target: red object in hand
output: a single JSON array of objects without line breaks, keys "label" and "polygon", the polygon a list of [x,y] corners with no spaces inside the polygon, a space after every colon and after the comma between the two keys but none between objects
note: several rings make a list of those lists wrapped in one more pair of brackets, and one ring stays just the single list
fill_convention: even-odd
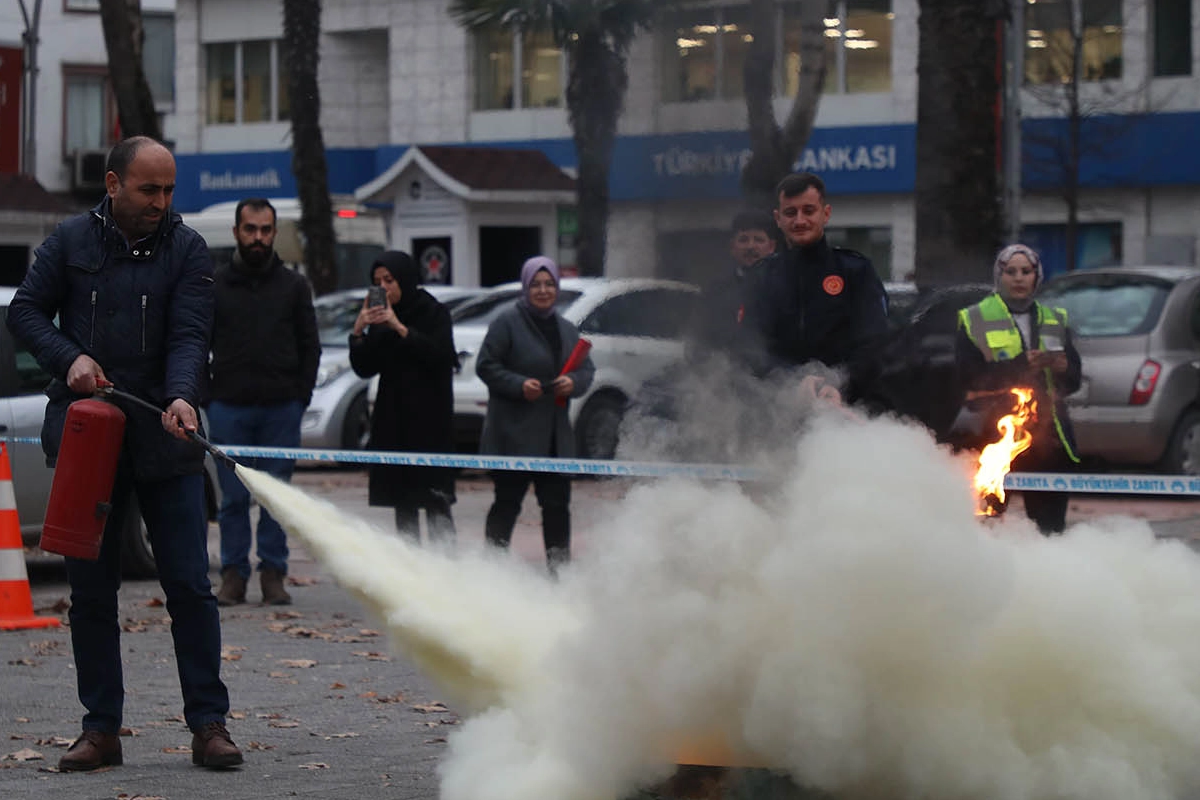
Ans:
[{"label": "red object in hand", "polygon": [[88,398],[75,401],[68,408],[43,526],[40,547],[47,552],[89,560],[98,559],[109,510],[125,425],[125,415],[116,405],[96,399]]},{"label": "red object in hand", "polygon": [[[566,375],[580,367],[588,355],[592,346],[589,340],[580,338],[577,342],[560,372],[559,377]],[[555,402],[560,407],[564,407],[567,405],[568,397],[562,396],[555,396]]]}]

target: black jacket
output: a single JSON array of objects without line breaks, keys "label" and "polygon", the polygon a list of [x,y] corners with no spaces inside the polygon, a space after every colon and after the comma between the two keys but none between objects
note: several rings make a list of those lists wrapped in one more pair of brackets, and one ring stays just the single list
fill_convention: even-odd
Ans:
[{"label": "black jacket", "polygon": [[312,296],[308,283],[302,276],[285,266],[276,255],[261,269],[248,268],[235,252],[234,257],[216,270],[216,295],[212,347],[210,398],[237,405],[267,405],[297,400],[307,407],[315,385],[321,351]]},{"label": "black jacket", "polygon": [[[379,386],[371,418],[370,449],[434,453],[454,453],[452,380],[457,364],[449,311],[429,293],[415,287],[415,277],[410,284],[401,280],[404,291],[401,302],[392,308],[400,321],[409,328],[407,338],[390,329],[368,329],[362,338],[350,337],[350,361],[355,373],[364,378],[379,374]],[[421,505],[429,490],[436,491],[453,502],[456,472],[449,468],[390,465],[371,465],[369,476],[368,503],[379,506]]]},{"label": "black jacket", "polygon": [[809,248],[792,248],[765,258],[749,270],[745,290],[745,314],[740,330],[740,349],[752,371],[761,376],[781,369],[818,361],[831,368],[844,367],[849,379],[844,393],[850,402],[873,394],[880,369],[880,348],[887,334],[887,296],[870,260],[855,251],[829,247],[824,238]]},{"label": "black jacket", "polygon": [[[176,398],[198,407],[206,375],[213,310],[213,272],[205,241],[174,213],[168,214],[154,234],[129,246],[111,219],[107,198],[89,212],[64,220],[36,251],[35,260],[9,306],[7,321],[10,331],[25,344],[54,379],[46,391],[49,398],[42,433],[43,448],[52,463],[57,455],[68,405],[79,396],[70,391],[65,382],[70,366],[81,353],[94,358],[117,388],[164,408]],[[202,471],[204,451],[193,443],[174,438],[163,429],[160,417],[134,405],[123,406],[126,416],[125,439],[138,479],[149,480]]]}]

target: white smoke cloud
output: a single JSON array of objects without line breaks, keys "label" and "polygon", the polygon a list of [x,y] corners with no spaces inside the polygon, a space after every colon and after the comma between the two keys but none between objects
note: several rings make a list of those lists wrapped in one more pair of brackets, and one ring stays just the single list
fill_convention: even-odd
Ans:
[{"label": "white smoke cloud", "polygon": [[1200,560],[1182,544],[1156,541],[1144,521],[1110,519],[1073,526],[1064,536],[1046,539],[1016,514],[990,523],[975,518],[969,464],[935,445],[924,430],[886,419],[853,420],[832,412],[808,427],[795,449],[793,465],[769,488],[665,480],[633,489],[556,585],[518,562],[469,552],[454,556],[410,547],[392,534],[348,526],[300,492],[253,471],[239,470],[256,496],[346,585],[374,604],[398,646],[446,684],[467,715],[441,767],[445,800],[612,800],[668,775],[684,753],[728,751],[737,763],[760,763],[789,771],[799,782],[844,797],[944,798],[1169,800],[1200,781]]}]

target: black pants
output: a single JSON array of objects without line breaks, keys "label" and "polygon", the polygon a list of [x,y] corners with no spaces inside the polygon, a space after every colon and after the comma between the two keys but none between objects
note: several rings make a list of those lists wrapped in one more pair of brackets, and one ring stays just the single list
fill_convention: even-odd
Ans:
[{"label": "black pants", "polygon": [[548,565],[552,573],[570,560],[570,477],[556,473],[503,471],[493,473],[495,498],[486,518],[485,533],[488,543],[507,549],[528,486],[532,481],[542,514],[543,537]]},{"label": "black pants", "polygon": [[[1065,528],[1070,495],[1066,492],[1042,491],[1027,491],[1022,493],[1027,516],[1035,523],[1042,534],[1051,535],[1062,533]],[[1032,449],[1014,459],[1012,466],[1013,472],[1075,472],[1076,466],[1062,449],[1054,448],[1039,452]]]},{"label": "black pants", "polygon": [[421,537],[418,514],[420,508],[425,507],[428,534],[431,542],[448,543],[454,541],[456,534],[456,528],[452,517],[449,499],[440,492],[431,489],[419,498],[411,498],[406,502],[399,504],[395,507],[395,522],[397,530],[419,542]]}]

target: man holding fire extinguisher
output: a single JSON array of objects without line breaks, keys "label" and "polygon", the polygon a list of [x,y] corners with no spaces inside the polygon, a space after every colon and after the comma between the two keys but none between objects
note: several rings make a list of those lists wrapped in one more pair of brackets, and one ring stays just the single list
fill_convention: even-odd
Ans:
[{"label": "man holding fire extinguisher", "polygon": [[121,405],[126,419],[108,519],[98,559],[66,558],[71,594],[70,622],[79,698],[85,708],[81,734],[59,762],[63,771],[84,771],[122,763],[121,730],[124,695],[117,593],[120,583],[120,535],[134,493],[148,531],[169,614],[184,703],[184,719],[193,733],[192,762],[212,769],[241,765],[243,757],[224,726],[230,699],[220,676],[220,619],[208,576],[207,524],[203,474],[203,450],[187,434],[200,431],[196,409],[206,374],[213,312],[213,268],[203,239],[170,209],[177,168],[169,149],[151,138],[138,136],[119,142],[107,156],[106,197],[91,211],[66,220],[36,249],[35,260],[9,307],[7,325],[52,376],[41,442],[51,464],[57,459],[69,404],[92,395],[103,382],[164,410],[159,418],[132,403]]}]

